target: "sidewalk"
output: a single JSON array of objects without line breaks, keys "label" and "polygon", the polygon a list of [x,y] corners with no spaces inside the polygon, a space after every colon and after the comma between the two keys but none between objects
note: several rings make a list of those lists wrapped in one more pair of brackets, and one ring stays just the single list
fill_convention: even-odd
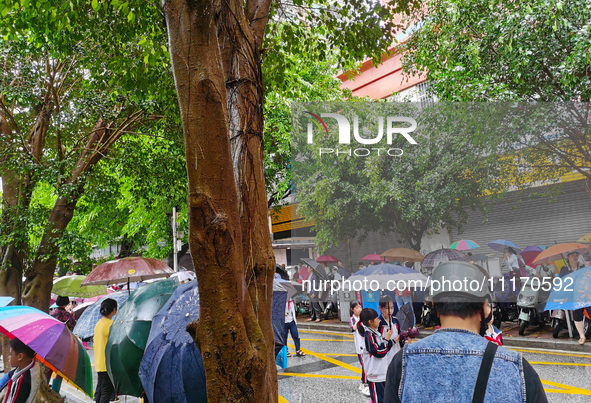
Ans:
[{"label": "sidewalk", "polygon": [[[518,347],[539,348],[591,353],[591,340],[581,347],[577,342],[578,338],[569,338],[566,330],[561,333],[560,338],[554,339],[552,336],[552,328],[548,325],[540,332],[537,327],[531,327],[527,329],[525,336],[519,336],[517,322],[503,322],[501,329],[503,333],[503,342],[505,346],[514,347]],[[345,333],[349,333],[350,329],[349,324],[336,319],[331,319],[317,323],[305,321],[307,317],[298,318],[298,329],[323,330]],[[419,324],[420,335],[418,339],[426,337],[434,332],[435,328],[424,328]]]}]

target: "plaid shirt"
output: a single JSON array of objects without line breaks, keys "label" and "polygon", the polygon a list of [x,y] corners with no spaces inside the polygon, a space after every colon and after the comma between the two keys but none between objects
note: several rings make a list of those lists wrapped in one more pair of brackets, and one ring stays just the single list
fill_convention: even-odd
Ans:
[{"label": "plaid shirt", "polygon": [[76,320],[74,314],[69,312],[65,309],[61,307],[58,307],[52,311],[50,315],[56,319],[66,324],[67,327],[72,331],[74,328],[76,324]]}]

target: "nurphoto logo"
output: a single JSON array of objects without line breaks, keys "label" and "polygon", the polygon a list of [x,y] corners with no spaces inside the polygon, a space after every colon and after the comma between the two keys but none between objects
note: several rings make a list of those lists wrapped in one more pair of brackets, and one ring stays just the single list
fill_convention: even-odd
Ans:
[{"label": "nurphoto logo", "polygon": [[[397,116],[390,116],[386,117],[380,116],[377,119],[378,127],[377,134],[374,138],[361,137],[359,127],[359,116],[353,116],[353,125],[350,124],[349,119],[342,115],[337,113],[321,113],[320,116],[311,112],[305,111],[315,119],[307,124],[307,144],[314,144],[314,122],[320,133],[324,132],[329,136],[329,131],[323,118],[330,118],[335,119],[338,125],[338,138],[339,144],[346,145],[350,145],[352,141],[351,136],[351,126],[353,129],[353,136],[355,142],[366,146],[379,144],[384,138],[384,126],[385,128],[386,145],[392,145],[394,137],[402,135],[407,142],[412,145],[418,145],[410,133],[417,129],[417,123],[415,119],[409,117]],[[375,147],[369,148],[365,147],[363,148],[319,148],[319,155],[328,154],[346,154],[350,156],[365,157],[372,154],[394,156],[402,156],[404,152],[401,148],[395,148]],[[401,123],[409,125],[401,127],[396,125]]]}]

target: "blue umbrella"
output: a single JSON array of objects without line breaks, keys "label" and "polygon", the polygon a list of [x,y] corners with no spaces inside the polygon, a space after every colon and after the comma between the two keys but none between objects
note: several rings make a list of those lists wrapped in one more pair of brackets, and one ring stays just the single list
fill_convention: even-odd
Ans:
[{"label": "blue umbrella", "polygon": [[553,288],[546,303],[545,310],[556,310],[554,309],[574,310],[591,306],[591,265],[577,270],[563,277],[561,283]]},{"label": "blue umbrella", "polygon": [[87,339],[94,336],[94,329],[97,323],[101,318],[100,309],[101,303],[107,298],[114,299],[117,303],[119,309],[129,296],[128,291],[121,291],[119,292],[111,293],[86,308],[78,320],[73,331],[74,334],[82,339]]},{"label": "blue umbrella", "polygon": [[500,239],[487,243],[490,248],[500,252],[504,252],[508,246],[515,250],[515,252],[519,254],[521,250],[517,245],[512,242],[507,240]]},{"label": "blue umbrella", "polygon": [[200,305],[198,287],[196,279],[179,286],[168,301],[153,319],[146,348],[139,369],[139,375],[149,402],[207,402],[205,373],[200,352],[190,335],[186,330],[186,325],[199,319]]},{"label": "blue umbrella", "polygon": [[286,344],[287,338],[287,334],[285,326],[285,311],[287,300],[287,290],[276,280],[274,280],[273,285],[272,317],[272,325],[274,333],[275,343],[275,357],[279,352]]}]

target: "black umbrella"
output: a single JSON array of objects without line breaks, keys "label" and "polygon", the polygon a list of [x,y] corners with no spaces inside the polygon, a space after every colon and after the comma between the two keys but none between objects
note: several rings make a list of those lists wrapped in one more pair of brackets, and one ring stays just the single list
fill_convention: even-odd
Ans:
[{"label": "black umbrella", "polygon": [[414,319],[414,314],[410,303],[407,303],[401,307],[395,316],[399,323],[400,331],[406,331],[413,327],[414,322],[413,317]]},{"label": "black umbrella", "polygon": [[279,274],[283,280],[287,280],[288,281],[290,280],[289,275],[285,269],[283,269],[283,267],[277,264],[276,267],[275,272]]},{"label": "black umbrella", "polygon": [[300,260],[312,268],[313,270],[319,278],[319,280],[328,280],[328,277],[322,265],[321,265],[312,259],[306,258],[301,258]]}]

